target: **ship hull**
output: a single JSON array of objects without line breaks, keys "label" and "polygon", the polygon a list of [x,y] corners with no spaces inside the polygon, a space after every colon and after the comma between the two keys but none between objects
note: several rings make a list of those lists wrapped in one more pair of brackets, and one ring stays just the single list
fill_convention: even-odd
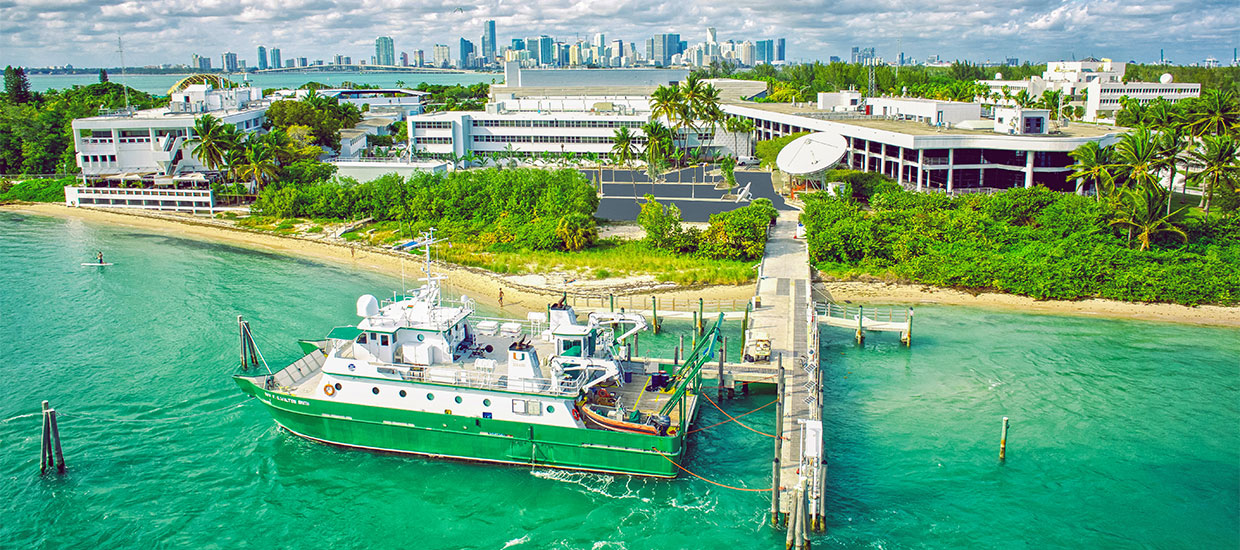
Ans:
[{"label": "ship hull", "polygon": [[262,402],[278,425],[297,436],[332,445],[439,458],[667,478],[676,477],[683,452],[684,434],[663,437],[650,435],[542,425],[519,422],[368,406],[301,397],[266,390],[247,377],[237,376],[235,380],[242,390]]}]

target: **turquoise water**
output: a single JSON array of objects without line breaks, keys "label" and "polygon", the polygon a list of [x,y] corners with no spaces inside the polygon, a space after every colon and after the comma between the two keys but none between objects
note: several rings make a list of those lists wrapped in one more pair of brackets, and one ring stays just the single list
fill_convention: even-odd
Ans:
[{"label": "turquoise water", "polygon": [[[294,88],[312,80],[334,86],[346,81],[392,87],[403,81],[407,87],[415,87],[420,83],[448,85],[453,84],[504,83],[503,73],[428,73],[424,74],[389,72],[308,72],[304,73],[267,73],[247,75],[248,81],[257,88]],[[683,79],[688,71],[676,69],[609,69],[605,70],[523,70],[523,84],[527,86],[610,85],[655,85]],[[187,75],[128,75],[110,74],[111,81],[125,84],[135,89],[157,95],[164,95],[171,86]],[[69,88],[75,85],[87,85],[99,82],[97,74],[75,75],[36,75],[28,75],[32,89],[38,91]],[[230,78],[241,82],[240,74]]]},{"label": "turquoise water", "polygon": [[[322,335],[331,325],[351,322],[356,295],[394,290],[399,280],[230,246],[160,236],[123,228],[0,212],[0,323],[8,352],[0,371],[10,390],[0,402],[0,548],[132,547],[273,548],[777,548],[783,537],[766,526],[767,495],[726,490],[693,478],[663,481],[418,459],[337,449],[301,440],[277,430],[259,403],[242,398],[229,378],[237,353],[235,317],[245,314],[270,362],[286,361],[296,354],[295,338]],[[1023,548],[1068,547],[1236,548],[1240,539],[1240,331],[1082,318],[1025,315],[959,308],[921,307],[912,349],[903,348],[891,336],[875,335],[859,348],[845,331],[825,329],[823,355],[828,361],[829,532],[818,539],[817,548]],[[768,488],[770,439],[727,424],[691,435],[687,467],[708,478],[739,487]],[[39,401],[44,398],[60,411],[68,475],[38,477]],[[641,348],[667,350],[688,325],[671,323],[662,335],[643,338]],[[1006,465],[996,460],[1000,416],[1013,418]],[[772,396],[755,394],[725,404],[734,415],[766,404]],[[769,408],[744,419],[757,430],[772,431],[774,412]],[[101,249],[115,267],[79,267]],[[725,419],[705,404],[699,426]]]}]

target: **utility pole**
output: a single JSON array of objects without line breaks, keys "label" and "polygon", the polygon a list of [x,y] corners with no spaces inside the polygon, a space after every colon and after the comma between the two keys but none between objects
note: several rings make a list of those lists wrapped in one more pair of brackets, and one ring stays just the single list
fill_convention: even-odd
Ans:
[{"label": "utility pole", "polygon": [[125,104],[125,108],[128,113],[129,110],[129,99],[128,88],[125,76],[126,73],[125,68],[125,63],[123,55],[123,47],[122,38],[118,35],[118,51],[120,58],[122,81],[122,85],[124,89]]}]

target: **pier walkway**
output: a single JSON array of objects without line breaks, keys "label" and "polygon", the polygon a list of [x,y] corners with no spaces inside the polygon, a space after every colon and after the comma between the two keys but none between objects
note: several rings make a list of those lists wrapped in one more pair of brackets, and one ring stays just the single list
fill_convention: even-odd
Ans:
[{"label": "pier walkway", "polygon": [[[810,340],[816,336],[816,321],[813,330],[809,326],[811,277],[808,249],[804,241],[794,238],[800,212],[796,210],[782,210],[767,242],[757,289],[760,305],[751,315],[751,329],[766,332],[771,341],[772,363],[764,368],[757,363],[743,368],[747,371],[761,369],[776,375],[781,356],[785,374],[781,423],[783,436],[778,477],[774,484],[780,491],[778,506],[780,514],[789,514],[796,497],[795,487],[800,484],[802,455],[801,419],[819,419],[821,408],[818,397],[816,373],[804,367],[811,362],[815,372],[817,367],[816,351],[810,356]],[[738,379],[750,378],[746,372],[734,372]]]}]

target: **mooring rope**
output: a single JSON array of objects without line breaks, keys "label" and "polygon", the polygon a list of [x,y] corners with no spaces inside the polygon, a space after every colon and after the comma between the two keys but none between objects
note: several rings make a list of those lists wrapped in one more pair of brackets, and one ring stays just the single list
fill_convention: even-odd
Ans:
[{"label": "mooring rope", "polygon": [[735,418],[718,422],[709,426],[694,429],[686,433],[686,435],[692,434],[698,432],[731,422],[733,422],[736,418],[740,418],[763,409],[777,402],[777,399],[776,399],[750,411],[744,413],[736,416]]},{"label": "mooring rope", "polygon": [[752,492],[770,492],[774,488],[758,489],[737,487],[713,481],[694,473],[678,463],[656,448],[652,447],[653,450],[681,470],[697,478],[717,486],[739,491]]},{"label": "mooring rope", "polygon": [[[777,438],[777,436],[759,431],[741,422],[734,417],[730,415],[711,399],[707,393],[700,393],[704,397],[722,413],[730,419],[728,420],[735,422],[739,425],[755,433],[771,438]],[[778,398],[774,401],[771,403],[778,401]]]}]

